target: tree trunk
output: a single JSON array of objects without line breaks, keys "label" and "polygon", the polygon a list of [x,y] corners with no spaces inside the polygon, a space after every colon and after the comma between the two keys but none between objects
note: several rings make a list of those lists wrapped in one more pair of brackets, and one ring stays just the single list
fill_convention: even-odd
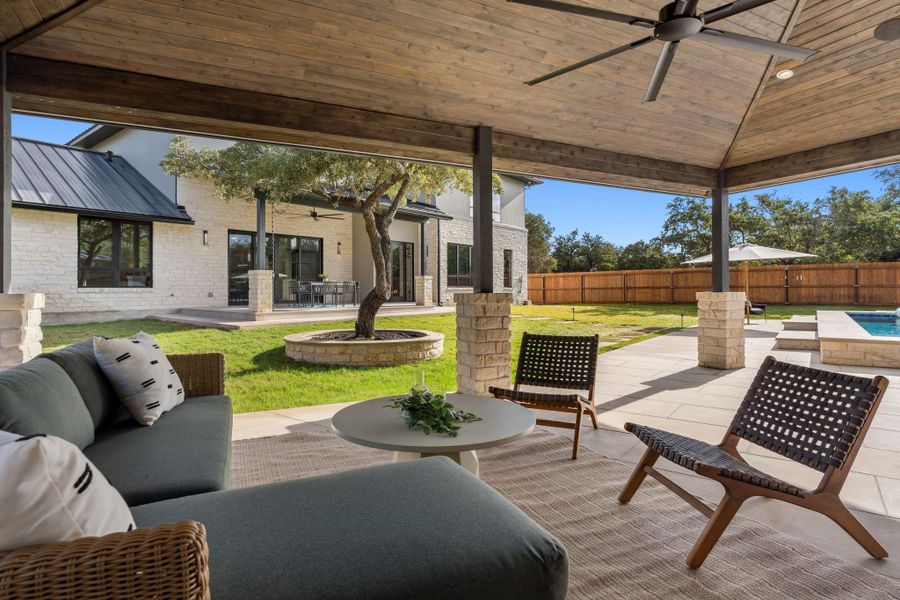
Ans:
[{"label": "tree trunk", "polygon": [[390,297],[390,271],[392,246],[389,234],[389,225],[381,215],[365,211],[363,215],[370,241],[375,269],[375,286],[366,296],[361,303],[358,312],[355,331],[357,337],[371,339],[375,334],[375,318],[378,311],[381,307]]}]

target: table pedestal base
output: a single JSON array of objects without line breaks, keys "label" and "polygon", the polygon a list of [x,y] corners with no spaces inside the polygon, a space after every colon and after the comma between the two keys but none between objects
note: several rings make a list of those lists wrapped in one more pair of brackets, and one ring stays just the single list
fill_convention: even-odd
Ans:
[{"label": "table pedestal base", "polygon": [[433,456],[445,456],[453,460],[463,467],[471,472],[477,477],[479,476],[479,465],[476,453],[472,450],[444,453],[394,452],[394,461],[399,462]]}]

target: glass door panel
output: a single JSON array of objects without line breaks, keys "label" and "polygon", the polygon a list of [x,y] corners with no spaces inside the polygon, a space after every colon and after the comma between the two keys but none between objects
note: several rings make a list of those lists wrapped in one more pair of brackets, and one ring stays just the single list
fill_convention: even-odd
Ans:
[{"label": "glass door panel", "polygon": [[253,241],[255,236],[251,234],[229,232],[228,241],[228,301],[229,305],[249,305],[249,292],[248,273],[253,263]]},{"label": "glass door panel", "polygon": [[406,242],[392,242],[391,265],[391,296],[389,302],[414,302],[414,286],[413,282],[414,270],[414,244]]}]

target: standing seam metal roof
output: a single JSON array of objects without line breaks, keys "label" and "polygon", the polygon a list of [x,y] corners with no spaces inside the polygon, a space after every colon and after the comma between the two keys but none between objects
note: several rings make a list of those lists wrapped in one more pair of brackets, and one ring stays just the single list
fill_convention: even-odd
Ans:
[{"label": "standing seam metal roof", "polygon": [[176,205],[123,158],[117,155],[18,138],[12,138],[12,202],[15,207],[51,210],[101,216],[111,216],[141,220],[163,221],[193,223],[191,217],[180,207]]}]

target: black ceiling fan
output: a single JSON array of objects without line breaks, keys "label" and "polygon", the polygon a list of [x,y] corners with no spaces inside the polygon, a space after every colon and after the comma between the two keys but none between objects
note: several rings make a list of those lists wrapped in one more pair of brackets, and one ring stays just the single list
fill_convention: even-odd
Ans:
[{"label": "black ceiling fan", "polygon": [[343,216],[342,213],[319,213],[314,207],[310,212],[309,218],[310,217],[317,221],[320,219],[328,219],[343,220]]},{"label": "black ceiling fan", "polygon": [[678,0],[663,7],[660,11],[658,20],[622,14],[580,5],[575,5],[553,0],[506,0],[510,2],[612,21],[653,30],[651,35],[525,82],[529,87],[608,58],[658,40],[665,42],[643,101],[651,102],[656,100],[679,43],[683,40],[694,37],[714,44],[804,61],[814,54],[815,50],[780,43],[754,37],[711,28],[707,25],[770,3],[775,0],[740,0],[697,14],[696,10],[699,0]]}]

